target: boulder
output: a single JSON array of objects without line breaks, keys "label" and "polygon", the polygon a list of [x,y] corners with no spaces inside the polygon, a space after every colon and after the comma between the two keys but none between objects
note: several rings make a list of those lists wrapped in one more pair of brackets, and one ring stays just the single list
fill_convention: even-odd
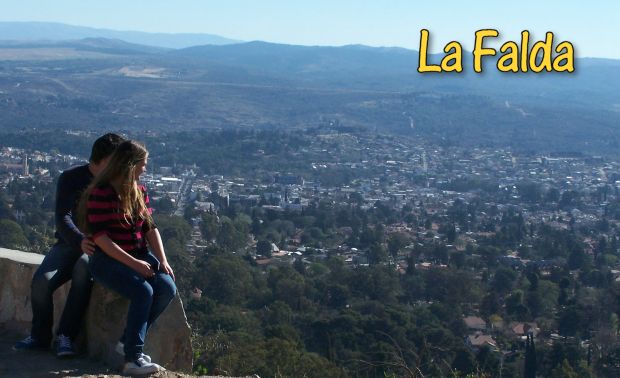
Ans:
[{"label": "boulder", "polygon": [[[27,335],[30,329],[31,314],[30,287],[32,276],[43,259],[43,255],[1,248],[0,250],[0,327]],[[123,362],[123,357],[115,352],[114,348],[124,328],[128,305],[127,300],[95,283],[86,317],[86,328],[82,335],[84,339],[81,344],[85,346],[89,356],[104,361],[115,368]],[[191,332],[178,294],[149,331],[146,341],[145,353],[150,355],[154,361],[170,370],[187,372],[191,372],[193,355],[191,344]],[[54,297],[54,317],[56,326],[65,302],[70,282],[56,291]]]},{"label": "boulder", "polygon": [[[129,301],[117,294],[95,283],[93,290],[86,321],[87,327],[87,348],[90,355],[94,357],[105,361],[112,366],[120,366],[123,362],[123,356],[115,352],[114,348],[124,329]],[[181,301],[177,295],[148,332],[144,352],[150,356],[153,361],[171,370],[178,371],[191,372],[192,366],[193,352],[191,346],[191,330],[187,322]]]},{"label": "boulder", "polygon": [[[5,328],[9,328],[24,334],[30,333],[30,324],[32,317],[30,293],[31,278],[43,259],[43,255],[2,248],[0,249],[0,324]],[[55,292],[54,297],[54,319],[59,319],[70,285],[65,285]]]}]

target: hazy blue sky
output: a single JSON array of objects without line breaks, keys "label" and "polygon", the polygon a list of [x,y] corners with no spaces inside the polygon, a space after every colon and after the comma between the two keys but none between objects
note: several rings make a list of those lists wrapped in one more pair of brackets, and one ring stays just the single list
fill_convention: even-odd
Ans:
[{"label": "hazy blue sky", "polygon": [[426,27],[431,33],[432,50],[436,52],[451,40],[457,40],[469,49],[473,43],[475,29],[494,28],[499,30],[502,41],[519,40],[521,31],[527,28],[535,39],[542,39],[548,30],[556,34],[556,44],[564,39],[573,42],[578,57],[594,56],[620,59],[620,2],[611,0],[591,2],[569,0],[565,1],[525,0],[510,2],[488,1],[442,1],[428,2],[416,1],[314,0],[305,2],[293,0],[224,0],[220,1],[200,0],[21,0],[2,0],[0,21],[51,21],[86,26],[124,30],[178,33],[187,32],[216,34],[235,39],[254,40],[311,45],[338,45],[359,43],[375,46],[398,46],[419,49],[419,30]]}]

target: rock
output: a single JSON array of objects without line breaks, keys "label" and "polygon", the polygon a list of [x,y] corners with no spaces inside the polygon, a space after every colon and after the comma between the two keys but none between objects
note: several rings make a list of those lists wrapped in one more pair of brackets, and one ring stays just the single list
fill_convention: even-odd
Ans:
[{"label": "rock", "polygon": [[[30,290],[31,278],[43,259],[43,255],[2,248],[0,248],[0,325],[19,332],[26,335],[30,332],[31,321],[32,317]],[[54,317],[56,326],[65,302],[70,285],[64,285],[55,292],[54,297]]]},{"label": "rock", "polygon": [[[0,328],[24,335],[28,334],[32,317],[30,298],[30,285],[32,276],[43,259],[42,255],[0,248]],[[85,345],[90,356],[103,361],[114,367],[119,367],[124,358],[113,350],[124,328],[128,304],[127,300],[95,283],[86,319]],[[180,298],[177,295],[155,324],[149,331],[146,342],[145,351],[156,362],[170,370],[185,372],[191,372],[193,354],[191,346],[191,331],[187,322]],[[54,296],[54,310],[55,328],[70,286],[67,284],[57,290]]]},{"label": "rock", "polygon": [[[87,316],[87,329],[88,351],[91,356],[105,361],[112,366],[120,366],[123,362],[123,356],[115,352],[114,348],[120,337],[124,328],[129,301],[117,294],[95,283]],[[191,346],[191,330],[187,322],[180,298],[177,295],[157,321],[148,332],[145,347],[145,353],[151,356],[152,360],[170,370],[186,372],[191,372],[192,368],[193,352]]]}]

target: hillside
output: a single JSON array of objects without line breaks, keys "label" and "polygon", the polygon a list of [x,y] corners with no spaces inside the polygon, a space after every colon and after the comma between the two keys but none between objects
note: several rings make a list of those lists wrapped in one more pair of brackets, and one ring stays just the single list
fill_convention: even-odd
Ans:
[{"label": "hillside", "polygon": [[168,34],[164,33],[150,33],[134,31],[122,31],[87,27],[48,22],[0,22],[0,35],[2,40],[31,41],[45,40],[50,41],[60,41],[90,38],[120,39],[131,43],[170,48],[181,48],[204,44],[219,44],[238,43],[239,41],[211,34],[187,33]]},{"label": "hillside", "polygon": [[596,153],[617,153],[620,116],[620,61],[598,59],[579,59],[576,74],[501,74],[491,69],[479,75],[469,71],[459,75],[422,75],[417,73],[417,51],[396,48],[374,48],[363,46],[323,47],[296,46],[254,42],[216,46],[197,46],[179,50],[151,47],[117,40],[92,38],[75,41],[35,42],[0,42],[0,124],[4,130],[31,128],[76,129],[99,129],[116,128],[146,130],[246,127],[308,128],[336,121],[343,125],[430,138],[446,144],[511,146],[515,149]]}]

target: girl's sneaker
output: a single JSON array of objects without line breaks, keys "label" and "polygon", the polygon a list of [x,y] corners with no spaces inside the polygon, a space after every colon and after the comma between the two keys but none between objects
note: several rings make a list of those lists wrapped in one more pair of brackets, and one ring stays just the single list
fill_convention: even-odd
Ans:
[{"label": "girl's sneaker", "polygon": [[[119,341],[116,345],[115,348],[115,350],[118,354],[123,355],[124,355],[124,345],[123,343]],[[150,356],[143,353],[142,352],[141,356],[145,361],[149,363],[151,362],[151,358]]]},{"label": "girl's sneaker", "polygon": [[126,362],[123,368],[122,374],[127,375],[140,375],[151,374],[164,369],[157,364],[148,362],[146,362],[142,356],[136,360],[131,362]]}]

